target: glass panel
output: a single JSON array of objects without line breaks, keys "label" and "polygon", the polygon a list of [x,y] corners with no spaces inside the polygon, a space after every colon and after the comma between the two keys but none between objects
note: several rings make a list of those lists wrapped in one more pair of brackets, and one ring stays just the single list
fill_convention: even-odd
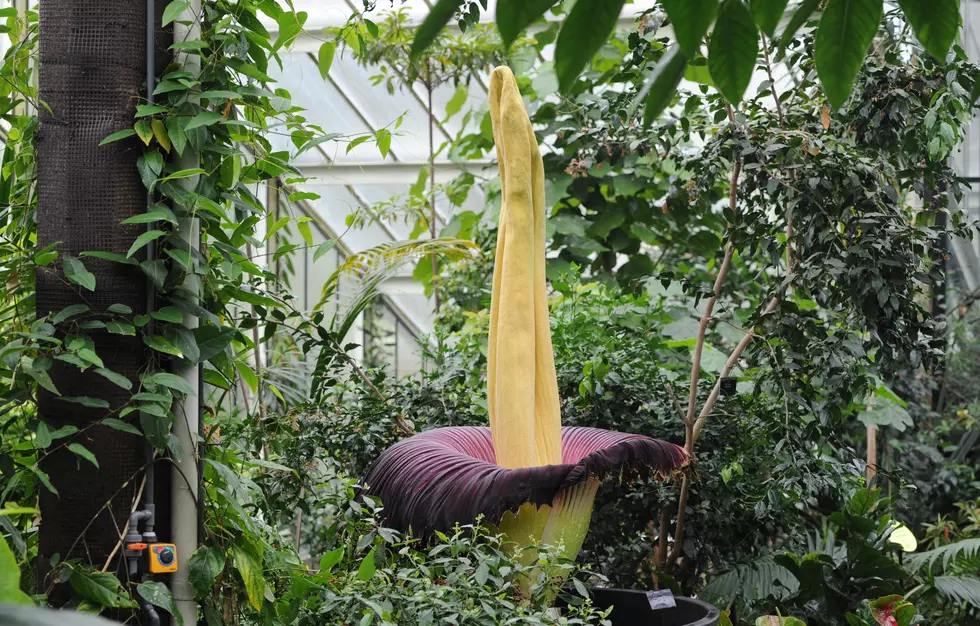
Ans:
[{"label": "glass panel", "polygon": [[421,352],[421,348],[416,337],[405,324],[399,322],[397,326],[396,335],[396,372],[397,376],[406,376],[414,374],[422,369]]},{"label": "glass panel", "polygon": [[395,366],[396,354],[396,326],[398,322],[395,315],[383,300],[377,299],[365,310],[363,326],[363,334],[364,364],[369,367]]}]

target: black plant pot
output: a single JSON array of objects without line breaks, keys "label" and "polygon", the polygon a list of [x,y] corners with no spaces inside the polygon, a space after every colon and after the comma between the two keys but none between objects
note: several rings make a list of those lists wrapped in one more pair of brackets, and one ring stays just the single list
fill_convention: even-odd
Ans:
[{"label": "black plant pot", "polygon": [[613,610],[609,618],[613,626],[717,626],[719,622],[720,610],[700,600],[679,596],[673,597],[674,608],[652,608],[663,603],[663,597],[655,598],[651,603],[651,596],[644,591],[603,588],[594,588],[590,590],[594,606],[599,609],[605,609],[613,605]]}]

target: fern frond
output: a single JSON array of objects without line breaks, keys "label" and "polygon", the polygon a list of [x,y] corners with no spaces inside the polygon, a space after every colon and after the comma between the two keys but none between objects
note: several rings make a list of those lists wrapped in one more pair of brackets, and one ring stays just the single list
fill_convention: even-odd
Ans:
[{"label": "fern frond", "polygon": [[938,576],[934,578],[933,583],[937,591],[945,597],[957,603],[964,602],[969,604],[976,608],[980,608],[980,579],[970,577],[952,576]]},{"label": "fern frond", "polygon": [[794,593],[799,587],[798,582],[789,570],[777,564],[769,557],[765,557],[749,565],[741,566],[712,577],[701,593],[705,596],[714,599],[716,605],[726,606],[737,597],[748,601],[764,600],[768,598],[779,600]]},{"label": "fern frond", "polygon": [[924,568],[931,568],[937,560],[941,559],[944,570],[948,567],[951,561],[959,559],[969,559],[980,555],[980,538],[974,538],[959,541],[951,544],[930,550],[913,554],[906,557],[905,562],[910,569],[917,570]]}]

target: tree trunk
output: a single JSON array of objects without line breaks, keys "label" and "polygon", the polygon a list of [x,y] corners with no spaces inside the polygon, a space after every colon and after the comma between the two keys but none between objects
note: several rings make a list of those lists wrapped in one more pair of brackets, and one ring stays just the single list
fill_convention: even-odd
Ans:
[{"label": "tree trunk", "polygon": [[[142,142],[134,138],[99,146],[104,137],[133,125],[135,109],[145,85],[145,3],[128,0],[48,0],[40,3],[39,40],[40,45],[37,228],[38,249],[58,242],[59,261],[91,250],[125,254],[145,225],[121,226],[121,220],[146,211],[146,192],[135,167],[142,150]],[[49,475],[58,495],[40,488],[41,525],[39,542],[38,590],[51,589],[50,560],[56,553],[61,561],[75,557],[102,566],[117,542],[132,505],[144,463],[143,439],[102,426],[95,426],[74,436],[74,440],[88,448],[98,459],[98,470],[63,447],[43,459],[39,467]],[[97,279],[94,293],[65,282],[60,264],[36,271],[38,317],[56,312],[71,304],[84,303],[99,314],[116,302],[130,307],[134,313],[146,313],[146,280],[139,267],[83,256],[84,265]],[[83,373],[74,366],[56,360],[48,373],[63,396],[88,396],[109,401],[110,409],[95,409],[63,401],[47,391],[38,392],[39,414],[52,430],[69,424],[81,429],[110,415],[116,416],[131,394],[90,369]],[[133,337],[90,331],[97,353],[108,368],[132,380],[136,389],[138,374],[148,359],[140,335]],[[58,605],[67,599],[68,589],[55,589],[50,599]],[[136,424],[136,413],[126,418]]]}]

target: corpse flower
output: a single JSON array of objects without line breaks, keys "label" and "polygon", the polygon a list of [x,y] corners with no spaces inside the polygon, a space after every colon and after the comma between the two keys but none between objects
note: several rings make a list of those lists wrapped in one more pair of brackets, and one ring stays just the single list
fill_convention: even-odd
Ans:
[{"label": "corpse flower", "polygon": [[389,526],[421,536],[448,530],[457,523],[471,523],[481,515],[517,546],[562,545],[566,556],[575,558],[585,538],[599,481],[606,475],[645,474],[664,480],[685,466],[689,459],[681,447],[647,437],[589,428],[561,426],[559,394],[551,339],[545,272],[545,200],[542,158],[514,76],[507,67],[497,67],[491,74],[489,94],[491,119],[499,166],[502,198],[492,289],[487,379],[490,427],[455,427],[430,430],[398,442],[381,454],[371,467],[365,480],[368,492],[381,498]]}]

